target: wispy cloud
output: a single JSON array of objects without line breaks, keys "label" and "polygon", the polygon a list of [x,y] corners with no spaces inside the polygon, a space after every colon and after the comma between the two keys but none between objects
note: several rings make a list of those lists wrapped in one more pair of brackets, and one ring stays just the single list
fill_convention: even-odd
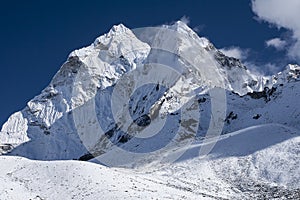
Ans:
[{"label": "wispy cloud", "polygon": [[259,63],[254,60],[251,57],[251,52],[254,53],[249,49],[243,49],[239,47],[235,46],[231,46],[233,47],[223,48],[219,50],[224,53],[227,56],[236,58],[240,59],[251,72],[258,75],[271,75],[275,74],[279,72],[282,66],[279,65],[279,66],[273,63],[267,62],[269,63]]},{"label": "wispy cloud", "polygon": [[181,21],[188,25],[190,24],[190,18],[189,17],[184,15],[185,16],[181,17],[180,21]]},{"label": "wispy cloud", "polygon": [[272,47],[280,51],[281,50],[282,50],[286,47],[287,43],[286,41],[282,40],[279,38],[272,38],[274,39],[267,40],[266,43],[267,47]]},{"label": "wispy cloud", "polygon": [[[191,29],[194,29],[192,30],[198,33],[200,33],[205,27],[205,25],[201,24],[203,25],[197,25]],[[190,23],[191,21],[189,16],[184,15],[184,16],[181,17],[180,20],[181,21],[190,26]]]},{"label": "wispy cloud", "polygon": [[300,0],[267,0],[269,1],[263,0],[252,0],[252,11],[256,14],[258,19],[265,21],[280,28],[285,28],[293,32],[291,39],[295,42],[288,46],[288,56],[291,58],[296,59],[300,62],[300,25],[299,20]]},{"label": "wispy cloud", "polygon": [[205,27],[205,25],[198,25],[194,27],[193,30],[198,33],[200,33],[202,30],[203,32],[203,30]]},{"label": "wispy cloud", "polygon": [[281,68],[273,63],[255,63],[251,61],[250,61],[243,62],[251,72],[257,75],[273,75],[279,72]]},{"label": "wispy cloud", "polygon": [[228,47],[220,49],[220,51],[224,53],[227,56],[236,58],[241,60],[245,60],[248,56],[248,52],[250,52],[246,49],[247,50],[243,49],[239,48],[241,47],[231,46],[233,47]]}]

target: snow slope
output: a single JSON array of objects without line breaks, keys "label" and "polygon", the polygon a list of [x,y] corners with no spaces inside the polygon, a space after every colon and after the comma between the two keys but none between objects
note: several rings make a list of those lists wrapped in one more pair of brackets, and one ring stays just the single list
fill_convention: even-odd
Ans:
[{"label": "snow slope", "polygon": [[300,160],[299,148],[300,142],[300,135],[285,127],[273,124],[251,127],[223,136],[209,156],[202,159],[194,155],[198,147],[205,144],[198,142],[182,157],[180,161],[171,165],[151,166],[134,169],[108,168],[102,165],[79,161],[32,161],[24,158],[12,156],[0,156],[0,178],[2,183],[0,187],[0,199],[129,199],[230,199],[268,199],[277,197],[295,199],[300,198],[300,172],[299,168]]}]

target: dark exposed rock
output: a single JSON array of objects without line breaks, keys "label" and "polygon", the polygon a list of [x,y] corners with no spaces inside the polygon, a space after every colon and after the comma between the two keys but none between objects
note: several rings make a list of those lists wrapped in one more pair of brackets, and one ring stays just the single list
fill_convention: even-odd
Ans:
[{"label": "dark exposed rock", "polygon": [[6,152],[11,150],[12,149],[12,145],[10,144],[0,144],[0,152],[3,151],[5,151]]},{"label": "dark exposed rock", "polygon": [[220,65],[224,67],[228,67],[230,69],[233,67],[237,67],[242,68],[246,70],[247,68],[242,64],[240,60],[233,57],[229,57],[224,54],[220,51],[217,51],[215,54],[215,58]]},{"label": "dark exposed rock", "polygon": [[237,114],[234,114],[234,112],[232,110],[225,119],[224,121],[229,124],[230,124],[230,121],[233,120],[237,119]]},{"label": "dark exposed rock", "polygon": [[258,114],[254,116],[253,115],[253,119],[259,119],[261,116],[261,114]]},{"label": "dark exposed rock", "polygon": [[144,126],[142,127],[147,126],[151,123],[151,119],[148,115],[144,114],[146,115],[143,115],[139,117],[135,120],[134,119],[134,123],[135,123],[139,126]]},{"label": "dark exposed rock", "polygon": [[207,100],[205,99],[207,98],[203,97],[198,99],[198,103],[203,103]]},{"label": "dark exposed rock", "polygon": [[277,88],[273,87],[270,89],[266,87],[263,91],[259,92],[256,91],[247,93],[247,96],[248,94],[251,98],[256,99],[265,98],[263,99],[267,102],[270,101],[270,96],[272,96],[276,90],[276,89]]},{"label": "dark exposed rock", "polygon": [[115,124],[115,126],[111,129],[106,132],[105,135],[106,136],[109,138],[111,138],[117,130],[117,124]]},{"label": "dark exposed rock", "polygon": [[88,153],[84,155],[79,158],[78,160],[83,161],[87,161],[91,159],[95,158],[93,154],[89,153]]},{"label": "dark exposed rock", "polygon": [[118,142],[122,143],[126,143],[127,141],[131,139],[131,137],[127,134],[125,134],[123,135],[118,138]]},{"label": "dark exposed rock", "polygon": [[243,194],[251,199],[284,199],[291,200],[300,199],[300,189],[288,189],[283,187],[277,186],[270,186],[266,184],[262,183],[246,182],[248,183],[240,182],[241,183],[237,186],[239,190],[243,192]]}]

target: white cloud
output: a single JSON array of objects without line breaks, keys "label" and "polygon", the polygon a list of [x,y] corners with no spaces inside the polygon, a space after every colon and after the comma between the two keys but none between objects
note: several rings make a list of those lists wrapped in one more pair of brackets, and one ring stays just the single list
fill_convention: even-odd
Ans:
[{"label": "white cloud", "polygon": [[184,15],[185,16],[181,17],[180,21],[184,22],[185,24],[189,25],[190,22],[190,18],[189,17]]},{"label": "white cloud", "polygon": [[246,59],[248,55],[248,50],[242,50],[241,48],[237,47],[231,47],[227,48],[223,48],[219,50],[224,53],[227,56],[236,58],[242,60]]},{"label": "white cloud", "polygon": [[279,28],[283,27],[293,32],[293,38],[295,42],[289,47],[288,51],[288,55],[292,58],[300,60],[300,24],[299,20],[300,0],[267,0],[269,1],[263,0],[252,0],[252,8],[253,12],[257,15],[259,19],[267,22],[271,24],[275,25]]},{"label": "white cloud", "polygon": [[252,61],[248,62],[247,61],[244,63],[247,68],[254,74],[261,76],[270,75],[274,75],[280,71],[280,68],[276,65],[272,63],[258,64],[251,62]]},{"label": "white cloud", "polygon": [[274,64],[272,63],[267,63],[263,66],[265,70],[266,68],[267,73],[274,75],[280,71],[280,68]]},{"label": "white cloud", "polygon": [[194,27],[193,30],[198,33],[200,33],[205,27],[205,25],[198,25]]},{"label": "white cloud", "polygon": [[283,50],[285,47],[287,43],[286,41],[282,40],[279,38],[274,38],[266,41],[266,45],[269,47],[273,47],[278,50]]},{"label": "white cloud", "polygon": [[240,47],[232,46],[234,47],[224,48],[220,49],[220,51],[224,53],[227,56],[237,58],[241,60],[245,65],[252,73],[260,76],[265,75],[273,75],[279,72],[280,71],[280,67],[279,69],[278,66],[272,63],[256,63],[252,60],[249,60],[250,49],[241,49]]}]

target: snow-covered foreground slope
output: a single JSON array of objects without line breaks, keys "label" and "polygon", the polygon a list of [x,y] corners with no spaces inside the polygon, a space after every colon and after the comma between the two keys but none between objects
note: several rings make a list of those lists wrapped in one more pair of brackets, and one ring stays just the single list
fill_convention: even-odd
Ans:
[{"label": "snow-covered foreground slope", "polygon": [[80,161],[34,161],[19,157],[11,156],[0,156],[0,178],[1,182],[0,189],[0,199],[124,199],[244,199],[268,199],[272,198],[293,199],[300,199],[300,156],[299,152],[300,144],[300,134],[280,125],[271,124],[262,126],[255,126],[223,136],[208,157],[201,159],[193,155],[198,147],[202,145],[200,141],[195,143],[192,147],[178,162],[171,165],[148,166],[137,169],[110,168],[97,164]]}]

